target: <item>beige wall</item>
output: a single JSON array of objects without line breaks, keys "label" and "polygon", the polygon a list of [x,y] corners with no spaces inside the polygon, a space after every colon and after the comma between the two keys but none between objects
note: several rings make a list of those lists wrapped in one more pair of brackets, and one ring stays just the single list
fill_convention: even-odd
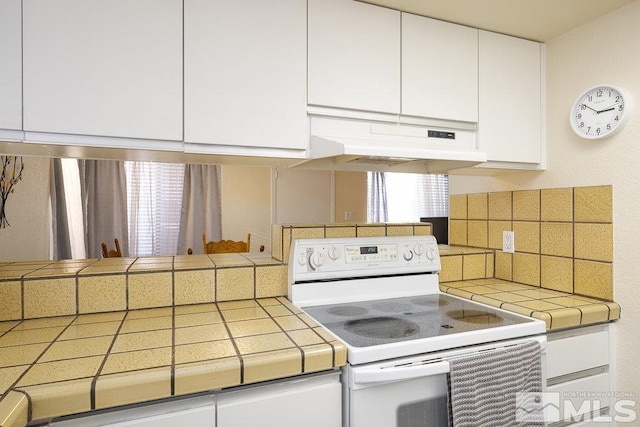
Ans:
[{"label": "beige wall", "polygon": [[[547,43],[546,74],[546,100],[548,170],[540,173],[517,173],[488,178],[450,176],[450,193],[455,194],[509,190],[613,184],[614,228],[614,299],[622,305],[622,318],[616,324],[617,379],[616,390],[640,393],[640,365],[636,362],[640,349],[640,270],[637,265],[640,254],[640,228],[638,218],[640,205],[640,54],[640,0]],[[635,101],[635,111],[626,128],[613,137],[600,141],[592,141],[579,138],[571,130],[568,119],[570,109],[576,97],[586,88],[603,83],[613,84],[628,90]]]},{"label": "beige wall", "polygon": [[49,159],[35,157],[23,157],[25,167],[22,175],[23,179],[14,186],[14,193],[10,194],[7,201],[6,212],[10,227],[0,228],[0,262],[7,261],[40,260],[48,259],[50,251],[50,211],[49,202],[50,164]]},{"label": "beige wall", "polygon": [[[361,223],[367,220],[367,172],[357,172],[335,171],[335,222],[339,223],[344,222],[344,223],[357,222]],[[345,219],[345,212],[351,212],[354,217],[350,220]]]},{"label": "beige wall", "polygon": [[270,236],[271,214],[270,208],[271,200],[271,169],[266,167],[222,166],[221,192],[222,204],[222,239],[246,240],[247,233],[251,232],[251,251],[256,251],[264,244],[266,252],[270,251],[271,240]]}]

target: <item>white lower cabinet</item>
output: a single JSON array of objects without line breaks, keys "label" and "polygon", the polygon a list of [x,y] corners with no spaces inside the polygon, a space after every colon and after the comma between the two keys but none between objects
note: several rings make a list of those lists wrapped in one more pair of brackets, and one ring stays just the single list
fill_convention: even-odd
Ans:
[{"label": "white lower cabinet", "polygon": [[342,390],[339,371],[328,372],[239,387],[218,392],[213,392],[193,397],[169,399],[160,402],[133,406],[126,409],[120,409],[70,418],[55,419],[48,425],[56,427],[96,427],[100,426],[123,427],[217,427],[274,427],[340,427],[342,420]]},{"label": "white lower cabinet", "polygon": [[218,400],[217,427],[270,427],[274,426],[283,427],[340,427],[342,422],[341,399],[341,386],[338,373],[332,373],[257,386],[250,388],[243,387],[237,390],[220,393]]},{"label": "white lower cabinet", "polygon": [[615,375],[613,361],[612,324],[586,327],[550,333],[548,334],[547,357],[547,398],[550,412],[546,413],[550,426],[577,426],[588,421],[590,426],[596,421],[600,425],[606,425],[613,422],[617,416],[625,416],[625,414],[616,414],[616,400],[612,394]]}]

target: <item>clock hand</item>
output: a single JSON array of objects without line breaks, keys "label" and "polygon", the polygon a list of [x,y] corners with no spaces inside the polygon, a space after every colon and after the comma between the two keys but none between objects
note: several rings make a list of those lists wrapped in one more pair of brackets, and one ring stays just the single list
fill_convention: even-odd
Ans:
[{"label": "clock hand", "polygon": [[591,107],[585,104],[583,104],[585,107],[590,109],[596,113],[599,114],[599,111],[598,111]]},{"label": "clock hand", "polygon": [[605,112],[610,111],[615,109],[615,106],[613,106],[609,107],[609,108],[598,111],[596,112],[599,114],[603,112]]}]

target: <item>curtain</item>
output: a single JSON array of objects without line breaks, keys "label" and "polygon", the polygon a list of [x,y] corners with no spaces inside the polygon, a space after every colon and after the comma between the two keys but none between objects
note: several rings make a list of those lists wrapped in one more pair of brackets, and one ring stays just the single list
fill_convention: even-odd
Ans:
[{"label": "curtain", "polygon": [[124,164],[127,175],[127,193],[129,228],[129,248],[131,256],[168,256],[177,254],[178,239],[180,228],[180,221],[184,174],[184,164],[128,161]]},{"label": "curtain", "polygon": [[367,222],[388,222],[388,213],[387,194],[385,173],[381,172],[368,172],[368,192],[367,215]]},{"label": "curtain", "polygon": [[207,241],[220,240],[222,235],[221,212],[220,165],[194,165],[190,164],[185,166],[179,240],[177,254],[186,254],[188,248],[192,248],[194,253],[202,253],[202,232],[206,233]]},{"label": "curtain", "polygon": [[448,217],[448,198],[449,194],[448,187],[448,175],[443,175],[430,174],[428,175],[418,175],[419,213],[419,217]]},{"label": "curtain", "polygon": [[73,259],[70,239],[67,210],[65,186],[62,164],[60,158],[55,158],[51,160],[51,177],[50,184],[51,200],[52,222],[53,248],[53,259]]},{"label": "curtain", "polygon": [[124,256],[128,256],[127,191],[125,170],[123,161],[98,160],[79,160],[82,206],[85,219],[85,233],[87,256],[91,258],[101,258],[101,242],[105,242],[110,247],[114,247],[114,239],[118,238]]}]

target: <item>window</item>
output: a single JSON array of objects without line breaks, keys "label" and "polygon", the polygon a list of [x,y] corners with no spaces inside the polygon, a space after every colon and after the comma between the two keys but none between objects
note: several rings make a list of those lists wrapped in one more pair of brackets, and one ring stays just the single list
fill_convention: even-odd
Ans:
[{"label": "window", "polygon": [[448,216],[448,176],[444,175],[377,172],[368,172],[368,204],[367,221],[372,222],[418,222],[421,217],[431,217]]},{"label": "window", "polygon": [[127,195],[129,248],[130,256],[176,255],[180,226],[184,172],[184,164],[178,164],[130,161],[125,161],[125,170],[127,182]]}]

